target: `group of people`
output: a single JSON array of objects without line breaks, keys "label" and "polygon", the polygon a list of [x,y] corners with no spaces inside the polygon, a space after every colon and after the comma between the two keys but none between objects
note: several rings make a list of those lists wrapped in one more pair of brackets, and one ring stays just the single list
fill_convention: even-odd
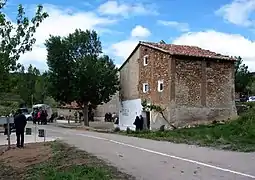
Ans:
[{"label": "group of people", "polygon": [[142,131],[144,127],[144,119],[141,114],[140,117],[138,116],[137,115],[133,124],[135,125],[136,129],[136,131]]},{"label": "group of people", "polygon": [[47,123],[47,118],[48,116],[47,111],[41,108],[39,109],[34,109],[33,114],[32,112],[33,124],[37,124],[36,123],[43,125],[42,124],[46,125]]},{"label": "group of people", "polygon": [[114,112],[113,114],[109,112],[110,113],[106,113],[105,116],[105,120],[104,118],[105,122],[113,122],[114,121],[115,123],[117,116],[118,115]]}]

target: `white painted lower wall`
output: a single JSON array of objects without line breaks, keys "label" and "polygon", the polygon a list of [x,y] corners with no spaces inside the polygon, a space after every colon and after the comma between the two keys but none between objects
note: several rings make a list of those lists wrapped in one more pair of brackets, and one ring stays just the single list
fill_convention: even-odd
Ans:
[{"label": "white painted lower wall", "polygon": [[135,126],[133,124],[135,120],[136,116],[140,116],[142,112],[142,110],[141,99],[135,99],[133,100],[128,100],[120,102],[119,111],[119,128],[122,130],[126,130],[127,128],[128,127],[133,130],[135,130]]}]

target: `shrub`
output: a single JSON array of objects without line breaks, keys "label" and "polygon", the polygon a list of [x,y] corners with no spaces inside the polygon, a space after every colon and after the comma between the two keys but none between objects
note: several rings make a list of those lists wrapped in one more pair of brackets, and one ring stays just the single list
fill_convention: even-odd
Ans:
[{"label": "shrub", "polygon": [[238,116],[239,115],[248,111],[249,107],[249,106],[243,104],[240,104],[236,105],[236,107]]},{"label": "shrub", "polygon": [[126,133],[128,134],[132,133],[132,130],[128,127],[127,126]]},{"label": "shrub", "polygon": [[255,102],[245,102],[244,104],[248,106],[250,108],[251,108],[255,109]]},{"label": "shrub", "polygon": [[117,126],[114,130],[114,132],[119,132],[120,130],[119,126],[118,128]]}]

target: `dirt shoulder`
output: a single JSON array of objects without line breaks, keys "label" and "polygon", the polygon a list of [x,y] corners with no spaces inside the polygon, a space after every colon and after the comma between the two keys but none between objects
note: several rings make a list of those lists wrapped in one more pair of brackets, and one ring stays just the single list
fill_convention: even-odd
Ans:
[{"label": "dirt shoulder", "polygon": [[126,174],[120,172],[117,168],[110,166],[103,161],[83,151],[78,150],[63,143],[56,141],[57,142],[27,144],[24,149],[13,148],[8,151],[4,151],[5,147],[0,146],[0,180],[29,180],[46,179],[57,180],[62,179],[69,180],[78,179],[109,180],[129,180],[134,178]]}]

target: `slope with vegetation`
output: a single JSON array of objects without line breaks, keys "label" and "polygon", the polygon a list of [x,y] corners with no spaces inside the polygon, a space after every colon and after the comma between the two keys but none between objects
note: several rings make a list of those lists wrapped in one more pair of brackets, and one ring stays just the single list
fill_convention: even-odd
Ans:
[{"label": "slope with vegetation", "polygon": [[236,151],[242,151],[244,152],[255,151],[255,103],[247,103],[251,107],[248,111],[241,114],[237,119],[225,122],[226,123],[219,123],[207,125],[199,125],[195,127],[189,128],[178,129],[166,131],[139,131],[141,132],[131,131],[121,132],[121,134],[138,137],[156,140],[168,141],[176,143],[181,143],[192,144],[202,146],[208,146],[222,149],[226,149]]}]

